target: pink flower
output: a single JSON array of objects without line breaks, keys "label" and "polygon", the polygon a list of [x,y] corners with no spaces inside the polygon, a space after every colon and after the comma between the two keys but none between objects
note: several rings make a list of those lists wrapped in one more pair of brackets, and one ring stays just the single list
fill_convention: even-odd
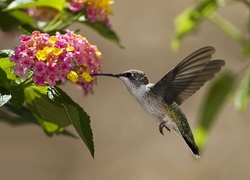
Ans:
[{"label": "pink flower", "polygon": [[110,28],[111,26],[111,24],[109,20],[108,16],[106,17],[104,22],[107,27]]},{"label": "pink flower", "polygon": [[47,62],[46,69],[47,73],[49,74],[53,74],[53,75],[58,73],[58,68],[57,63],[54,62],[50,63],[52,62]]},{"label": "pink flower", "polygon": [[27,69],[31,68],[34,62],[33,59],[32,59],[28,56],[26,56],[22,58],[22,63],[21,63],[23,68],[27,68]]},{"label": "pink flower", "polygon": [[22,43],[32,42],[31,36],[23,35],[21,35],[19,39],[21,42]]},{"label": "pink flower", "polygon": [[104,8],[96,8],[96,9],[91,6],[87,6],[86,11],[86,15],[89,21],[93,23],[96,22],[104,22],[107,27],[111,27],[111,25],[109,21],[108,14],[105,10]]},{"label": "pink flower", "polygon": [[64,83],[67,79],[74,83],[79,85],[83,88],[85,95],[92,91],[93,85],[96,84],[96,77],[91,77],[90,73],[99,73],[101,72],[100,68],[102,64],[101,61],[101,53],[97,50],[96,46],[89,44],[85,37],[80,36],[82,35],[77,35],[68,30],[67,29],[66,34],[62,34],[57,32],[53,37],[46,33],[41,33],[38,31],[34,31],[31,36],[22,35],[20,38],[20,46],[15,48],[14,54],[10,58],[11,61],[16,63],[15,74],[19,76],[24,75],[28,69],[34,73],[32,79],[35,84],[39,86],[46,86],[44,85],[54,86],[58,83]]},{"label": "pink flower", "polygon": [[26,11],[28,14],[30,16],[39,21],[43,21],[47,22],[52,20],[59,12],[57,9],[50,7],[46,6],[43,6],[39,7],[31,7],[26,10]]},{"label": "pink flower", "polygon": [[[10,59],[11,62],[15,62],[15,63],[19,61],[19,58],[18,53],[15,52],[14,55],[11,56]],[[16,51],[16,50],[15,49],[15,51]]]},{"label": "pink flower", "polygon": [[83,6],[84,5],[80,2],[73,2],[75,1],[71,2],[68,8],[72,11],[74,12],[78,12],[82,10]]},{"label": "pink flower", "polygon": [[20,65],[17,65],[14,72],[17,76],[21,76],[25,74],[26,70],[27,69]]},{"label": "pink flower", "polygon": [[45,86],[45,79],[46,81],[45,76],[38,76],[34,75],[33,78],[33,80],[37,86]]},{"label": "pink flower", "polygon": [[50,87],[51,86],[55,86],[57,81],[59,80],[59,77],[55,74],[48,74],[46,79]]},{"label": "pink flower", "polygon": [[37,76],[43,76],[45,74],[46,70],[46,66],[44,62],[42,61],[37,61],[36,63],[35,61],[34,70],[34,74]]},{"label": "pink flower", "polygon": [[99,9],[96,9],[96,21],[100,22],[104,22],[106,18],[107,14],[105,10],[106,9],[101,8],[97,8]]},{"label": "pink flower", "polygon": [[113,14],[111,9],[109,6],[114,2],[111,0],[71,0],[71,1],[68,7],[72,12],[78,12],[84,9],[82,12],[85,12],[85,16],[89,22],[93,23],[98,22],[100,22],[104,24],[109,28],[111,27],[111,25],[109,21],[109,17],[108,16]]},{"label": "pink flower", "polygon": [[89,21],[93,23],[94,22],[96,22],[96,10],[91,6],[87,6],[86,10],[86,14]]}]

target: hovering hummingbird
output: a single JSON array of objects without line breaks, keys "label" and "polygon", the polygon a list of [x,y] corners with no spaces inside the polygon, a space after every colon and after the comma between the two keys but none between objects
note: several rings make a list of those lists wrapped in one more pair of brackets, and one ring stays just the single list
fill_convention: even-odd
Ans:
[{"label": "hovering hummingbird", "polygon": [[133,95],[145,111],[160,123],[159,128],[160,133],[163,135],[163,129],[166,128],[170,132],[171,127],[179,135],[183,138],[193,153],[198,158],[199,156],[199,150],[195,142],[192,132],[185,115],[179,106],[188,98],[203,86],[205,82],[213,78],[215,74],[220,71],[221,67],[226,64],[224,60],[211,60],[212,55],[215,51],[214,47],[206,46],[194,52],[188,56],[169,72],[159,81],[156,84],[150,83],[145,73],[139,70],[129,70],[122,73],[114,74],[92,74],[92,76],[109,76],[118,78],[122,80],[131,94]]}]

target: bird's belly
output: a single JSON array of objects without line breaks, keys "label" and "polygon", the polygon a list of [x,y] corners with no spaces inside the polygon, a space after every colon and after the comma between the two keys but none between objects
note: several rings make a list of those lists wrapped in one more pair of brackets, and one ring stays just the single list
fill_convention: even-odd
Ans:
[{"label": "bird's belly", "polygon": [[142,103],[140,103],[142,107],[148,114],[159,122],[161,123],[163,121],[167,119],[169,119],[165,109],[163,105],[162,106],[162,102],[157,101],[153,101],[149,99],[144,99],[144,102]]}]

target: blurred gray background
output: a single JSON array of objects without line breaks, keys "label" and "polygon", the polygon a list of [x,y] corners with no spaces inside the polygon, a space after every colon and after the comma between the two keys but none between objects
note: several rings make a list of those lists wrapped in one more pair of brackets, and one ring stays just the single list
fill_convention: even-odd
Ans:
[{"label": "blurred gray background", "polygon": [[[94,160],[81,140],[62,136],[56,136],[52,138],[48,138],[40,127],[33,125],[26,125],[15,127],[0,121],[0,179],[7,180],[19,179],[24,180],[80,180],[84,179],[89,180],[122,180],[183,179],[187,180],[200,179],[206,180],[217,179],[231,179],[246,180],[250,179],[250,128],[249,111],[240,116],[234,109],[232,100],[223,108],[209,134],[209,138],[200,160],[194,158],[185,142],[174,133],[166,133],[163,137],[158,130],[158,124],[146,114],[129,93],[121,81],[101,76],[98,80],[98,85],[94,87],[95,94],[84,97],[82,91],[69,82],[62,88],[77,102],[86,110],[91,117],[91,123],[94,135],[95,149],[95,158]],[[126,49],[121,49],[106,40],[85,26],[73,26],[71,30],[82,28],[81,34],[87,37],[91,44],[96,44],[103,55],[103,72],[119,72],[133,68],[143,70],[152,82],[156,82],[167,72],[186,56],[195,50],[206,45],[212,45],[217,49],[214,58],[225,59],[227,64],[224,69],[231,69],[236,72],[240,71],[246,62],[239,60],[241,47],[208,21],[204,22],[199,30],[184,40],[178,52],[173,52],[170,47],[171,40],[174,36],[174,18],[187,7],[193,4],[192,0],[179,1],[171,0],[160,0],[152,2],[148,0],[138,1],[126,0],[128,1],[116,1],[112,6],[114,14],[110,21],[119,35]],[[183,103],[182,108],[188,118],[191,127],[194,128],[198,113],[207,88],[209,87],[209,82],[200,91]],[[243,5],[236,4],[224,8],[218,11],[233,22],[237,27],[244,28],[248,11]],[[18,45],[18,36],[12,37],[7,36],[0,39],[0,48],[12,48]],[[75,131],[71,126],[70,130]]]}]

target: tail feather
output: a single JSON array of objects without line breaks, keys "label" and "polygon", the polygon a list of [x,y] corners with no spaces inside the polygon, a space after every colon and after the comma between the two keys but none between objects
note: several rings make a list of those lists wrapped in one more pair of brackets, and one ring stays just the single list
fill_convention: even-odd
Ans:
[{"label": "tail feather", "polygon": [[200,158],[199,151],[198,147],[196,146],[197,145],[189,141],[189,139],[187,139],[184,135],[183,137],[184,139],[187,144],[191,150],[193,154],[194,154],[196,158]]}]

